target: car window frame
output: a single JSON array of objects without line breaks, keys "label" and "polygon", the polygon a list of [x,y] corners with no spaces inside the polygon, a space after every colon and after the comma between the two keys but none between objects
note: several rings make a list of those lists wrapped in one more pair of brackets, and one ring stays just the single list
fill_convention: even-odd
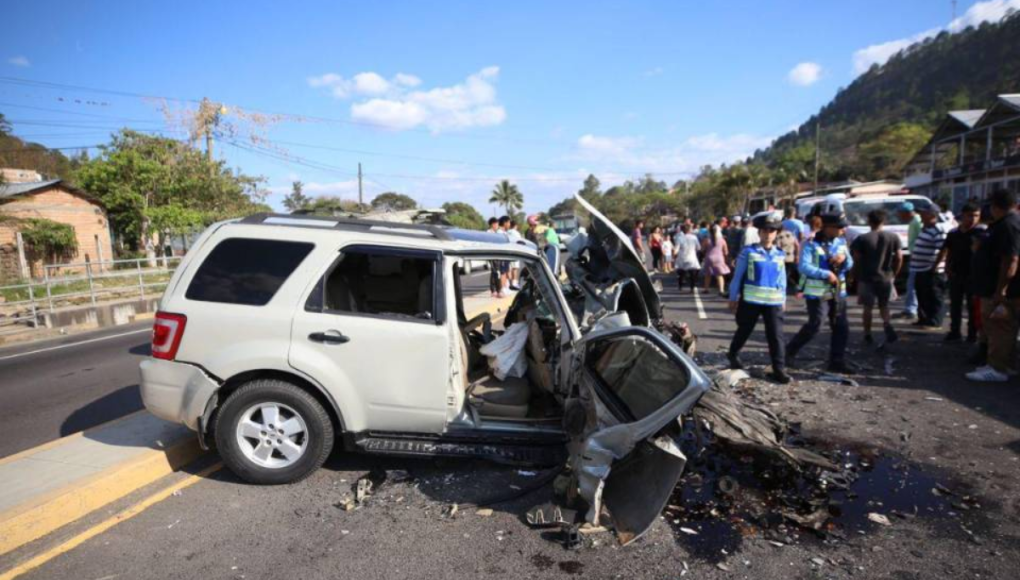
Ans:
[{"label": "car window frame", "polygon": [[650,413],[644,417],[635,417],[626,403],[606,382],[602,376],[589,367],[588,355],[590,351],[598,341],[632,337],[638,337],[650,343],[657,349],[671,362],[682,369],[687,378],[686,384],[671,398],[660,405],[659,409],[670,405],[684,394],[692,385],[694,378],[693,370],[681,357],[677,357],[668,346],[667,339],[645,328],[630,326],[600,333],[596,336],[587,337],[582,343],[582,359],[579,366],[581,372],[586,374],[590,380],[595,394],[615,418],[622,424],[635,424],[649,419],[655,412]]},{"label": "car window frame", "polygon": [[[371,244],[357,243],[340,247],[328,267],[317,279],[308,292],[303,296],[302,307],[306,313],[354,317],[440,326],[446,324],[447,308],[445,297],[445,282],[442,269],[443,255],[441,251],[415,248],[404,248]],[[420,319],[394,313],[377,314],[326,309],[325,301],[326,282],[339,265],[344,254],[356,252],[413,259],[425,259],[431,262],[433,283],[433,302],[432,319]],[[317,304],[312,303],[313,298],[317,299]]]},{"label": "car window frame", "polygon": [[448,257],[490,262],[495,261],[512,261],[531,262],[540,265],[541,275],[548,290],[552,292],[552,297],[544,296],[554,306],[556,315],[562,330],[567,330],[564,335],[566,343],[572,343],[581,338],[581,334],[574,316],[564,295],[560,282],[548,271],[548,265],[540,255],[525,255],[509,252],[504,253],[497,250],[474,250],[469,249],[443,252]]}]

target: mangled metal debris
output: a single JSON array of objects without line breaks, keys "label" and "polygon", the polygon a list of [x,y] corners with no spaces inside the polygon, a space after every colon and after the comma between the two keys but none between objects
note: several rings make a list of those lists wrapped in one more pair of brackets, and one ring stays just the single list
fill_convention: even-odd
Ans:
[{"label": "mangled metal debris", "polygon": [[734,376],[744,371],[728,371],[717,378],[713,388],[704,394],[699,402],[691,411],[698,427],[707,427],[719,443],[744,453],[762,453],[784,462],[790,466],[799,469],[807,464],[825,470],[837,471],[839,467],[821,454],[802,447],[794,447],[788,444],[789,425],[769,409],[736,396],[731,385],[735,383]]}]

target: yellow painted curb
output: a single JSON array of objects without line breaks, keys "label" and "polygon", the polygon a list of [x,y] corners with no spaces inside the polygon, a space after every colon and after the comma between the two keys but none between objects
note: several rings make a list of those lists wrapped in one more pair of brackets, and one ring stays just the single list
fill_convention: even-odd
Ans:
[{"label": "yellow painted curb", "polygon": [[168,487],[163,489],[113,516],[75,536],[65,542],[38,555],[0,574],[0,580],[12,580],[42,565],[56,557],[72,550],[86,541],[102,533],[120,523],[134,517],[153,505],[168,498],[176,492],[200,481],[222,468],[222,463],[217,463]]},{"label": "yellow painted curb", "polygon": [[195,438],[187,437],[164,450],[153,450],[102,472],[34,499],[31,503],[18,506],[0,514],[0,556],[46,535],[109,503],[176,471],[196,459],[203,453]]}]

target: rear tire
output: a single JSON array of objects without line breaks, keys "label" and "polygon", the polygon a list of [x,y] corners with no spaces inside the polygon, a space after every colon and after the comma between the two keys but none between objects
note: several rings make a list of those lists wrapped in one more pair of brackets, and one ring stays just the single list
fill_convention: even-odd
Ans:
[{"label": "rear tire", "polygon": [[257,379],[243,385],[229,396],[217,413],[215,432],[216,446],[226,466],[240,478],[250,483],[272,485],[297,482],[309,476],[326,461],[334,445],[334,428],[328,413],[314,397],[302,389],[285,381],[274,379]]}]

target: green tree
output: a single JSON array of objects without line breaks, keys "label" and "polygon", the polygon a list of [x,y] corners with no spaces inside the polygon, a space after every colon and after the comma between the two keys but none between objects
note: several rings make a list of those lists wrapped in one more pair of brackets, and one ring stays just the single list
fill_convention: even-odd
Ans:
[{"label": "green tree", "polygon": [[33,257],[42,258],[45,263],[54,263],[71,257],[77,249],[77,240],[73,226],[43,218],[28,218],[26,219],[17,219],[17,226],[29,251]]},{"label": "green tree", "polygon": [[292,213],[296,211],[306,209],[311,202],[311,198],[303,193],[303,183],[300,181],[293,181],[291,193],[286,196],[283,201],[283,205]]},{"label": "green tree", "polygon": [[99,156],[81,165],[73,175],[74,183],[102,201],[108,211],[112,228],[118,241],[132,250],[144,248],[151,257],[149,247],[151,210],[172,204],[200,213],[206,222],[242,216],[254,212],[266,193],[258,188],[262,180],[233,171],[219,161],[208,161],[203,153],[188,145],[172,139],[141,134],[130,130],[124,130],[114,136],[111,143],[102,147]]},{"label": "green tree", "polygon": [[578,192],[584,199],[590,202],[599,198],[602,194],[600,181],[592,174],[591,174],[584,180],[583,187]]},{"label": "green tree", "polygon": [[329,216],[337,216],[353,214],[362,214],[367,212],[371,208],[366,204],[361,204],[352,200],[344,200],[338,196],[317,196],[306,208],[312,215]]},{"label": "green tree", "polygon": [[442,209],[446,212],[445,217],[448,222],[457,227],[467,229],[484,230],[486,227],[486,219],[474,207],[467,203],[463,202],[447,202],[442,205]]},{"label": "green tree", "polygon": [[668,187],[665,182],[655,180],[653,175],[650,173],[646,173],[638,182],[635,188],[636,192],[640,194],[645,194],[668,191]]},{"label": "green tree", "polygon": [[931,131],[916,123],[903,122],[890,126],[884,130],[873,139],[861,145],[859,155],[861,162],[866,166],[862,169],[862,173],[882,178],[900,177],[903,168],[920,148],[924,146],[931,136]]},{"label": "green tree", "polygon": [[376,211],[400,211],[416,209],[418,206],[414,199],[406,195],[394,192],[388,192],[377,195],[371,202],[372,209]]},{"label": "green tree", "polygon": [[506,214],[510,215],[523,207],[523,195],[519,190],[515,184],[511,184],[508,180],[501,180],[495,187],[492,192],[489,202],[503,206]]}]

